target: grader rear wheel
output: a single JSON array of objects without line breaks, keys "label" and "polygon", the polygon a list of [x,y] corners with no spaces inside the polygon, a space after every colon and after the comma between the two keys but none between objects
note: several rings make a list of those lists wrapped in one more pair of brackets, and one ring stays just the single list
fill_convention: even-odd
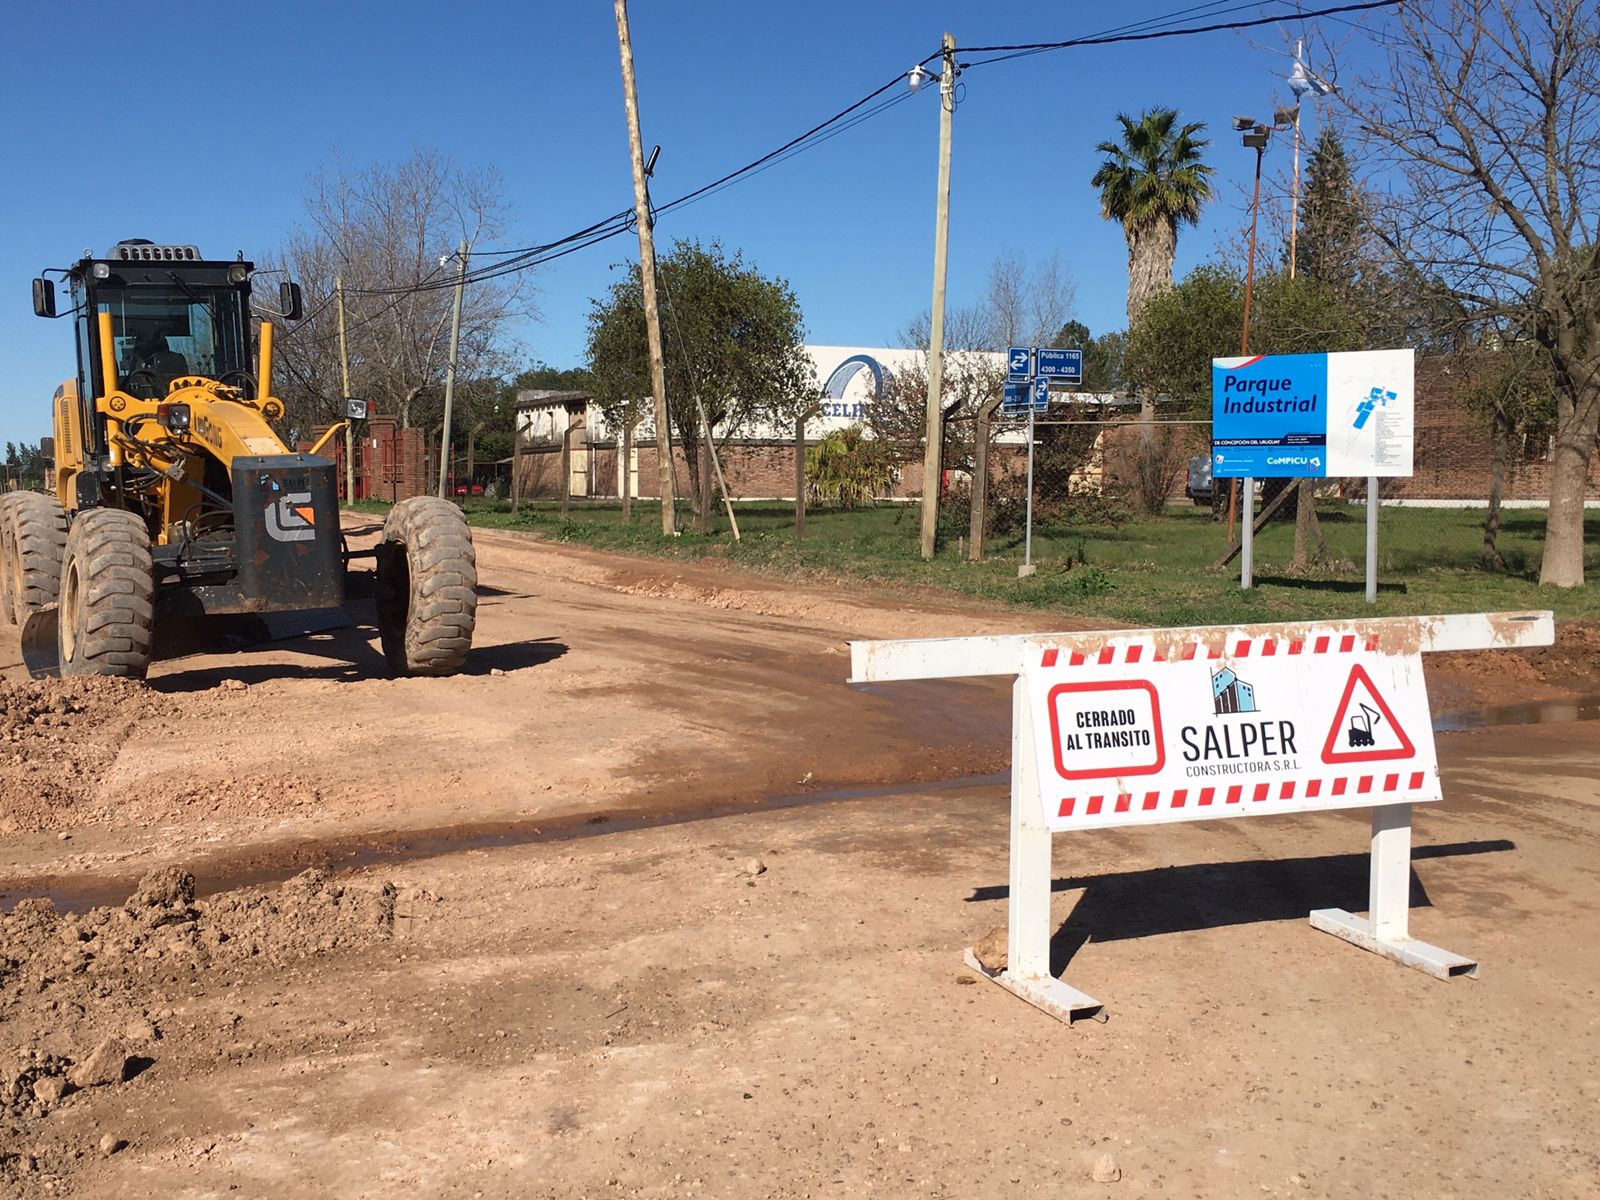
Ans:
[{"label": "grader rear wheel", "polygon": [[0,558],[3,562],[3,576],[0,580],[0,604],[7,620],[23,626],[36,611],[56,602],[60,588],[68,529],[68,516],[54,496],[29,492],[9,494],[0,508]]},{"label": "grader rear wheel", "polygon": [[97,675],[143,679],[148,668],[153,644],[154,608],[154,574],[148,533],[143,520],[131,512],[115,509],[91,509],[76,516],[67,539],[58,615],[60,672],[63,677]]},{"label": "grader rear wheel", "polygon": [[450,675],[460,670],[471,645],[475,622],[477,576],[471,533],[459,509],[447,500],[419,496],[394,505],[386,519],[377,559],[376,596],[379,628],[384,653],[393,672],[403,675]]}]

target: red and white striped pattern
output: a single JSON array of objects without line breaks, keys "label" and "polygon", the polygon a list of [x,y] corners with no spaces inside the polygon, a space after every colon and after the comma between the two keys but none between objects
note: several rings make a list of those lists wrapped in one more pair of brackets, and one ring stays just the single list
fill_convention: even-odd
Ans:
[{"label": "red and white striped pattern", "polygon": [[[1224,645],[1209,646],[1200,640],[1183,644],[1177,652],[1169,656],[1148,643],[1109,643],[1092,654],[1077,650],[1065,651],[1051,647],[1044,651],[1042,665],[1047,668],[1063,665],[1075,666],[1088,665],[1136,664],[1144,662],[1215,660],[1223,657]],[[1227,646],[1232,658],[1289,656],[1351,653],[1357,650],[1376,651],[1380,645],[1377,635],[1360,638],[1353,634],[1321,635],[1306,640],[1267,637],[1238,639]]]},{"label": "red and white striped pattern", "polygon": [[1419,772],[1340,776],[1296,782],[1220,785],[1178,789],[1169,791],[1113,792],[1061,798],[1057,815],[1063,819],[1077,815],[1091,817],[1109,813],[1120,813],[1250,805],[1297,801],[1294,811],[1305,809],[1307,801],[1351,795],[1387,794],[1422,789],[1425,773]]}]

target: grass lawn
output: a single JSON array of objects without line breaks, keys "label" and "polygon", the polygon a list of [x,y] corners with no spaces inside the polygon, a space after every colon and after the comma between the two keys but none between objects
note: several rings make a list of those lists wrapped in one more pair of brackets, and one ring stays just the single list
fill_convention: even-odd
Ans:
[{"label": "grass lawn", "polygon": [[[514,517],[507,502],[473,501],[464,508],[473,525],[517,530],[597,548],[676,559],[717,558],[764,573],[836,581],[860,580],[897,589],[941,590],[1078,615],[1165,626],[1355,615],[1386,615],[1550,608],[1563,618],[1600,618],[1600,585],[1570,590],[1537,587],[1536,578],[1544,518],[1543,509],[1506,511],[1499,545],[1509,569],[1494,573],[1478,567],[1484,510],[1384,508],[1380,515],[1380,591],[1376,606],[1364,599],[1365,509],[1333,503],[1318,508],[1331,555],[1345,561],[1336,569],[1298,579],[1283,573],[1292,549],[1292,523],[1275,524],[1256,538],[1257,587],[1245,593],[1238,587],[1238,565],[1218,571],[1209,566],[1225,549],[1225,530],[1202,509],[1173,505],[1163,517],[1122,524],[1036,526],[1032,548],[1038,574],[1018,579],[1023,553],[1020,534],[991,539],[988,560],[974,564],[961,558],[953,535],[930,563],[919,558],[919,509],[899,504],[855,511],[808,511],[805,541],[794,542],[792,504],[760,501],[735,508],[744,540],[733,543],[723,518],[714,534],[661,538],[657,506],[638,503],[628,524],[615,503],[574,503],[565,523],[552,503],[525,504]],[[1600,583],[1600,511],[1588,517],[1588,577]],[[378,513],[388,506],[364,501],[355,508]]]}]

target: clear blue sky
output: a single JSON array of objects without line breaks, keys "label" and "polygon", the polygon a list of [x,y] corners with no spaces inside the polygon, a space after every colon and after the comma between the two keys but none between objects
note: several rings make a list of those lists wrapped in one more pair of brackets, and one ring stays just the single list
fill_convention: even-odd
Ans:
[{"label": "clear blue sky", "polygon": [[[0,440],[36,440],[48,431],[48,396],[73,363],[70,326],[32,317],[28,279],[127,236],[196,243],[212,258],[270,251],[299,220],[307,178],[337,152],[354,162],[398,159],[419,143],[501,172],[514,206],[511,245],[551,240],[632,203],[612,5],[608,3],[435,3],[110,4],[13,5],[0,51],[5,187],[0,203]],[[1122,327],[1127,278],[1121,230],[1100,218],[1088,180],[1116,112],[1166,104],[1211,127],[1220,198],[1180,241],[1179,273],[1205,257],[1244,220],[1237,183],[1246,181],[1253,161],[1227,126],[1232,113],[1265,114],[1288,98],[1285,58],[1271,52],[1291,28],[1041,54],[968,72],[956,121],[950,269],[951,303],[973,299],[997,250],[1058,251],[1078,282],[1078,316],[1096,331]],[[653,189],[658,202],[684,193],[786,141],[936,49],[945,28],[964,46],[1062,39],[1190,7],[1187,0],[1137,0],[1116,6],[1036,2],[980,5],[943,0],[814,0],[801,4],[634,1],[632,19],[645,142],[664,146]],[[884,345],[930,298],[938,105],[929,87],[913,99],[799,157],[661,220],[658,237],[714,237],[795,286],[813,343]],[[587,307],[637,245],[622,237],[542,268],[537,280],[542,319],[515,331],[528,357],[564,367],[581,363]]]}]

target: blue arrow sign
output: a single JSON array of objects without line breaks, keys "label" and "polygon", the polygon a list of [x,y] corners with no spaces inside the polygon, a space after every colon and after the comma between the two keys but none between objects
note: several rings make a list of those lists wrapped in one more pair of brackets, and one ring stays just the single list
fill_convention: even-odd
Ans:
[{"label": "blue arrow sign", "polygon": [[1043,413],[1048,409],[1050,380],[1047,376],[1040,375],[1032,381],[1029,394],[1032,405],[1036,413]]},{"label": "blue arrow sign", "polygon": [[1006,410],[1014,410],[1021,409],[1027,406],[1029,402],[1029,384],[1022,381],[1008,381],[1004,384],[1002,408]]},{"label": "blue arrow sign", "polygon": [[1037,374],[1064,383],[1082,383],[1082,349],[1057,349],[1041,348],[1036,351],[1037,359]]},{"label": "blue arrow sign", "polygon": [[1035,374],[1032,368],[1033,352],[1030,348],[1014,346],[1009,348],[1008,355],[1008,375],[1010,379],[1025,382]]}]

